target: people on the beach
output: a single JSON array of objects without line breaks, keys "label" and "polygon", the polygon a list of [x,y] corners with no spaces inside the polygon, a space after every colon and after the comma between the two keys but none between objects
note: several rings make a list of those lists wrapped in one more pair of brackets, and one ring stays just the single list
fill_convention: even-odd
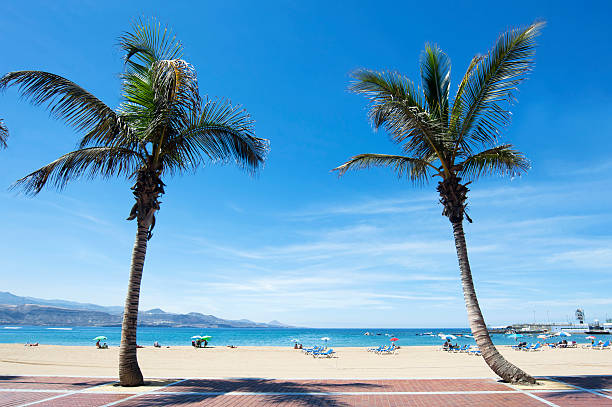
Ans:
[{"label": "people on the beach", "polygon": [[155,341],[153,345],[155,348],[161,348],[161,346],[158,341]]}]

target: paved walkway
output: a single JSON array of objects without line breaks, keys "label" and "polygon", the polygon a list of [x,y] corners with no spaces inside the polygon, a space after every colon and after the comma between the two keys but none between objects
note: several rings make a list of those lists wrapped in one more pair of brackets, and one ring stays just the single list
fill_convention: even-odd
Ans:
[{"label": "paved walkway", "polygon": [[346,407],[444,406],[515,406],[519,407],[544,406],[612,406],[612,376],[549,377],[541,378],[544,385],[533,387],[517,387],[500,383],[491,378],[463,379],[308,380],[270,379],[151,379],[146,386],[135,388],[124,388],[117,386],[114,378],[30,376],[0,376],[0,406],[69,406],[74,407],[151,406],[177,405],[182,407],[203,406],[211,407],[232,406],[300,407],[315,406]]}]

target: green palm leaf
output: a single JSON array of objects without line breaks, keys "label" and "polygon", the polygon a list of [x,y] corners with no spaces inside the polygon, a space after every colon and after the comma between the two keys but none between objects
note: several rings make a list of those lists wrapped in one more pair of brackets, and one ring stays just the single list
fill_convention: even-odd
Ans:
[{"label": "green palm leaf", "polygon": [[198,165],[207,159],[213,162],[224,162],[233,157],[238,165],[253,171],[263,164],[269,149],[268,141],[254,136],[254,122],[246,111],[239,106],[234,106],[227,100],[216,101],[207,99],[203,105],[190,117],[190,122],[174,137],[169,139],[163,150],[167,153],[163,156],[168,165],[172,164],[182,168],[187,162],[191,166]]},{"label": "green palm leaf", "polygon": [[17,86],[22,96],[28,97],[34,105],[46,104],[52,116],[65,122],[80,131],[92,131],[99,137],[110,137],[120,131],[125,131],[125,125],[113,110],[92,94],[73,82],[61,76],[41,71],[17,71],[6,74],[0,80],[0,91],[10,86]]},{"label": "green palm leaf", "polygon": [[439,120],[444,126],[448,126],[449,100],[450,78],[451,65],[449,57],[435,45],[426,44],[425,49],[421,56],[421,74],[423,90],[429,113],[433,117]]},{"label": "green palm leaf", "polygon": [[67,153],[54,161],[18,180],[11,188],[17,188],[23,190],[26,194],[35,195],[48,183],[61,190],[69,181],[83,177],[92,178],[96,176],[110,177],[116,175],[131,176],[144,162],[144,158],[136,152],[125,148],[117,147],[91,147]]},{"label": "green palm leaf", "polygon": [[183,48],[181,44],[167,27],[163,27],[160,22],[154,21],[138,20],[132,27],[132,31],[124,33],[120,38],[119,45],[125,52],[125,62],[132,68],[139,72],[144,71],[156,61],[180,59],[183,53]]},{"label": "green palm leaf", "polygon": [[409,79],[396,72],[387,72],[381,73],[368,70],[358,70],[352,74],[354,81],[348,89],[353,92],[366,95],[370,101],[369,116],[374,128],[384,127],[394,141],[403,145],[402,149],[405,153],[420,159],[426,160],[433,156],[440,157],[444,148],[443,144],[444,138],[440,130],[444,128],[438,120],[432,119],[423,104],[419,91]]},{"label": "green palm leaf", "polygon": [[415,158],[396,155],[378,154],[361,154],[351,158],[351,159],[342,165],[332,170],[337,171],[340,177],[350,170],[367,169],[373,167],[387,167],[392,169],[397,173],[398,177],[408,177],[412,182],[422,183],[427,181],[428,175],[428,171],[432,169],[436,172],[439,171],[427,161]]},{"label": "green palm leaf", "polygon": [[462,179],[474,180],[483,175],[491,175],[493,174],[515,176],[520,174],[529,170],[530,164],[522,152],[514,149],[511,144],[506,144],[483,151],[468,158],[458,166],[462,169],[458,172]]},{"label": "green palm leaf", "polygon": [[460,95],[456,99],[455,103],[459,103],[458,108],[453,111],[455,121],[459,123],[455,137],[457,141],[467,151],[477,145],[494,145],[502,129],[509,124],[511,114],[503,105],[514,101],[513,94],[517,88],[534,66],[535,41],[545,23],[534,23],[526,28],[507,31],[500,36],[495,47],[481,60],[476,65],[473,70],[468,70],[469,77]]}]

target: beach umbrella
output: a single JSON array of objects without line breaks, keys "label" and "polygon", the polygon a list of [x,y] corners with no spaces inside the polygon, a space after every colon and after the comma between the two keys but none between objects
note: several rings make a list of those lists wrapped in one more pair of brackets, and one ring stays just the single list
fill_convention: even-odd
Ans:
[{"label": "beach umbrella", "polygon": [[192,336],[191,339],[202,339],[202,337],[198,335],[194,335],[196,336]]},{"label": "beach umbrella", "polygon": [[107,340],[107,337],[103,336],[98,336],[92,339],[95,341],[106,340]]},{"label": "beach umbrella", "polygon": [[559,336],[569,337],[572,335],[566,332],[562,331],[557,334]]},{"label": "beach umbrella", "polygon": [[517,338],[523,337],[523,335],[522,334],[518,334],[514,333],[515,334],[511,334],[506,337],[513,338],[515,339],[515,342]]},{"label": "beach umbrella", "polygon": [[593,336],[586,336],[585,339],[590,339],[592,340],[597,339]]},{"label": "beach umbrella", "polygon": [[391,337],[393,338],[390,338],[390,341],[394,342],[399,340],[399,339],[395,337]]},{"label": "beach umbrella", "polygon": [[201,336],[200,339],[207,341],[208,341],[213,337],[211,336]]},{"label": "beach umbrella", "polygon": [[442,340],[446,340],[450,339],[453,340],[457,339],[457,337],[453,335],[447,335],[439,334],[439,336]]}]

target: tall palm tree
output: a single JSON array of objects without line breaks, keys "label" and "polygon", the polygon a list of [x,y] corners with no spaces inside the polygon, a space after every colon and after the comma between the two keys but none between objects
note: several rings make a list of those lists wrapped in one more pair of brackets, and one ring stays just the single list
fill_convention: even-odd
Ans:
[{"label": "tall palm tree", "polygon": [[420,60],[422,88],[418,88],[407,78],[396,72],[376,72],[364,69],[355,71],[350,91],[368,96],[370,103],[369,116],[375,129],[384,128],[401,148],[404,155],[359,154],[335,169],[341,176],[350,170],[380,166],[393,168],[400,177],[404,176],[414,183],[427,182],[430,177],[440,177],[437,188],[443,208],[442,214],[448,217],[453,230],[463,289],[471,330],[486,362],[495,373],[508,382],[535,382],[534,378],[507,361],[497,350],[491,340],[477,299],[470,268],[463,227],[463,217],[472,222],[466,212],[467,184],[484,174],[516,175],[529,169],[529,164],[524,155],[509,144],[499,144],[500,131],[511,121],[508,107],[518,86],[534,66],[535,41],[544,23],[535,23],[525,28],[507,31],[500,36],[495,46],[486,55],[473,58],[459,86],[451,107],[449,98],[451,61],[437,46],[427,45]]},{"label": "tall palm tree", "polygon": [[141,279],[147,246],[155,223],[155,214],[160,208],[159,198],[164,192],[163,177],[194,170],[200,165],[208,161],[216,162],[234,159],[237,164],[252,172],[263,164],[268,148],[268,141],[257,137],[253,134],[253,121],[244,110],[225,101],[215,101],[200,97],[194,68],[181,58],[182,46],[168,30],[155,23],[137,22],[131,32],[120,37],[120,44],[125,53],[125,70],[122,76],[122,103],[115,111],[80,86],[58,75],[39,71],[21,71],[9,73],[0,79],[0,89],[14,85],[36,105],[45,104],[54,117],[61,119],[84,133],[77,150],[68,153],[17,181],[16,186],[31,194],[38,194],[47,183],[60,189],[73,179],[98,176],[106,177],[123,176],[136,179],[132,190],[136,201],[127,220],[137,220],[137,232],[133,250],[128,289],[123,317],[119,364],[120,383],[124,386],[137,386],[143,384],[143,377],[137,362],[136,343],[137,321]]}]

